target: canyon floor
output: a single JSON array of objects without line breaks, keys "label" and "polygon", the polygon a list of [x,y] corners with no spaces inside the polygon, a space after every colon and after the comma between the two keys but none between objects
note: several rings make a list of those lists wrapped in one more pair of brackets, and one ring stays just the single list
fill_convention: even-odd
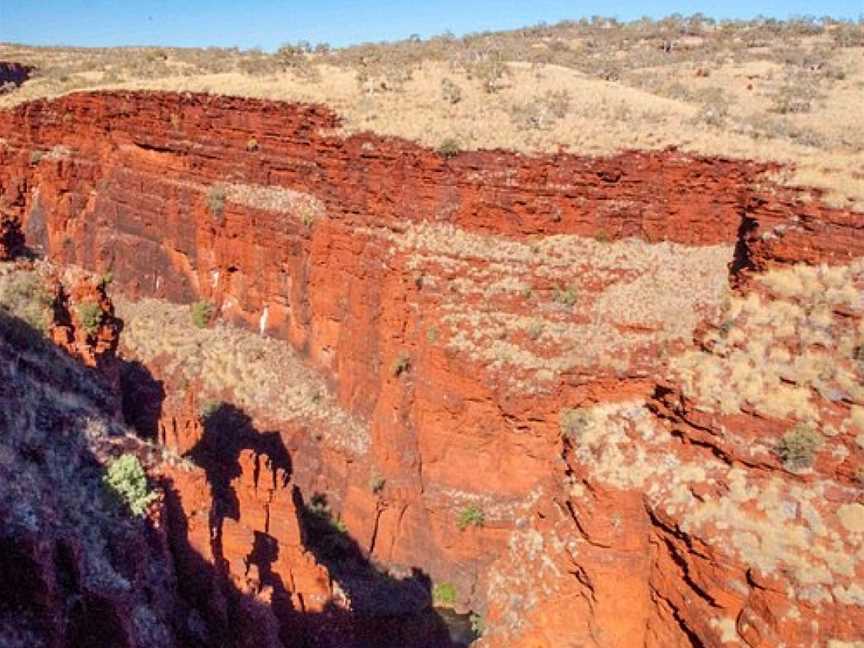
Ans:
[{"label": "canyon floor", "polygon": [[861,648],[864,644],[864,42],[863,25],[823,21],[720,23],[672,18],[625,24],[596,21],[342,49],[289,45],[276,52],[142,48],[94,50],[0,45],[0,640],[2,646],[353,646]]}]

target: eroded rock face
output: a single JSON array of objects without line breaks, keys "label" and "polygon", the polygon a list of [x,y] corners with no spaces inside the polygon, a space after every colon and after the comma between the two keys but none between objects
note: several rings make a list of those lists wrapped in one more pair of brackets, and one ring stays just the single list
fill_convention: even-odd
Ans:
[{"label": "eroded rock face", "polygon": [[[629,153],[602,160],[565,155],[531,158],[500,152],[465,153],[449,159],[405,142],[368,136],[340,137],[336,119],[323,108],[187,95],[99,93],[21,106],[0,116],[0,208],[20,223],[27,245],[60,263],[113,272],[117,288],[129,298],[214,302],[222,319],[246,327],[259,343],[215,327],[184,336],[190,322],[172,308],[129,302],[123,353],[144,363],[164,386],[165,407],[152,426],[161,442],[192,453],[206,435],[196,410],[208,398],[238,403],[258,430],[272,430],[293,459],[290,477],[306,499],[323,492],[364,555],[387,564],[421,568],[434,581],[454,584],[458,608],[484,612],[489,646],[766,646],[853,642],[864,634],[860,469],[864,462],[862,274],[864,218],[765,184],[766,165],[656,153]],[[298,549],[290,571],[275,568],[283,583],[305,570],[286,493],[266,457],[249,446],[232,459],[241,467],[223,487],[238,494],[239,512],[222,523],[222,557],[204,532],[205,500],[182,502],[199,549],[240,587],[275,600],[274,582],[246,552],[268,530],[275,501],[288,523],[278,545]],[[294,606],[307,593],[326,598],[322,570],[310,565],[311,583],[284,589]]]}]

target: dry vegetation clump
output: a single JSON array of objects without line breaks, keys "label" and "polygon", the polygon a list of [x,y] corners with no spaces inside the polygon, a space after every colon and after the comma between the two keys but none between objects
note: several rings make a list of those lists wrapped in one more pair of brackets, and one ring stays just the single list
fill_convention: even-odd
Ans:
[{"label": "dry vegetation clump", "polygon": [[822,446],[823,438],[821,434],[808,425],[799,424],[783,436],[776,447],[776,453],[783,463],[790,469],[799,470],[807,468],[812,464],[816,451]]},{"label": "dry vegetation clump", "polygon": [[572,99],[568,89],[556,91],[550,91],[539,97],[512,105],[510,116],[515,126],[520,129],[548,129],[556,122],[566,117],[571,105]]},{"label": "dry vegetation clump", "polygon": [[226,188],[222,185],[214,185],[207,191],[207,207],[210,213],[217,222],[221,222],[224,212],[227,193]]},{"label": "dry vegetation clump", "polygon": [[5,266],[0,274],[0,310],[23,322],[37,332],[43,334],[47,333],[53,312],[54,296],[48,289],[45,278],[37,270],[27,271],[12,271]]}]

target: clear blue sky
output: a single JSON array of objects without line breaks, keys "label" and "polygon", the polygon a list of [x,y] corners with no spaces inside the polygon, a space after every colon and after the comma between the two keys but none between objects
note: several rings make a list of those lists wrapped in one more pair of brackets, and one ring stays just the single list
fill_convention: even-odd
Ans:
[{"label": "clear blue sky", "polygon": [[760,14],[780,18],[807,15],[857,19],[864,11],[864,0],[726,0],[721,2],[677,3],[666,0],[619,1],[511,0],[341,0],[0,0],[0,41],[45,45],[58,44],[87,46],[148,45],[261,47],[270,50],[287,41],[329,42],[334,45],[405,38],[414,32],[426,37],[449,29],[458,35],[472,31],[506,29],[534,24],[599,15],[628,20],[647,15],[658,18],[675,12],[687,14],[698,12],[717,18],[752,17]]}]

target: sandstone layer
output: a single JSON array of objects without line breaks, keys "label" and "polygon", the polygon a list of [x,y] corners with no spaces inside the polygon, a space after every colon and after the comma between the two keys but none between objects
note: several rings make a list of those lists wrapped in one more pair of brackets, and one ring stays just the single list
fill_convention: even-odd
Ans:
[{"label": "sandstone layer", "polygon": [[[289,470],[257,444],[274,437],[286,452],[301,507],[323,500],[361,559],[404,570],[421,569],[427,582],[453,584],[457,608],[482,614],[488,646],[847,646],[864,636],[864,504],[864,362],[864,215],[826,206],[816,190],[807,197],[769,182],[769,164],[688,156],[673,150],[590,159],[566,154],[530,157],[498,150],[446,155],[397,139],[337,134],[338,120],[325,107],[163,93],[93,93],[19,106],[0,115],[0,214],[6,247],[22,244],[55,262],[113,275],[125,359],[141,362],[163,391],[141,388],[125,408],[159,443],[192,457],[207,435],[200,413],[206,401],[229,403],[249,418],[236,457],[201,456],[219,466],[204,481],[177,489],[195,551],[274,607],[282,593],[292,608],[317,610],[335,596],[323,571],[292,573],[312,560],[298,539],[296,506],[284,487]],[[373,609],[377,588],[337,563],[326,565],[353,607],[389,620],[405,610]],[[192,520],[211,516],[207,504],[231,493],[237,506],[215,545]],[[214,304],[220,324],[191,334],[175,305],[203,300]],[[260,533],[286,562],[249,561]],[[227,489],[221,496],[195,503],[206,489]],[[807,462],[789,448],[809,447]]]}]

